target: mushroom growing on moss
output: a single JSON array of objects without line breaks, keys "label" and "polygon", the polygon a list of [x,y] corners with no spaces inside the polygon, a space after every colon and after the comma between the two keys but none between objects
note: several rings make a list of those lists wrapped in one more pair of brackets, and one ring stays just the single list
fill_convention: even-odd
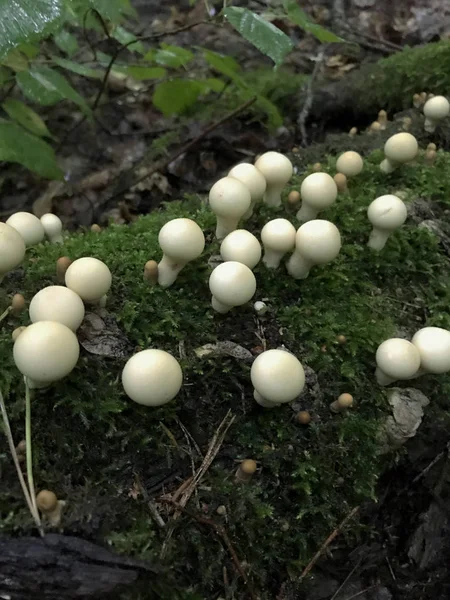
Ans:
[{"label": "mushroom growing on moss", "polygon": [[401,199],[394,195],[384,195],[374,200],[369,206],[367,214],[369,220],[373,226],[367,246],[375,250],[379,250],[383,249],[391,233],[402,226],[406,220],[407,216],[407,208]]},{"label": "mushroom growing on moss", "polygon": [[110,270],[104,262],[92,257],[83,257],[72,262],[67,269],[65,276],[65,280],[66,286],[80,296],[83,301],[88,303],[104,305],[106,299],[106,295],[111,286],[112,278]]},{"label": "mushroom growing on moss", "polygon": [[34,215],[30,213],[21,211],[10,216],[5,223],[14,228],[22,237],[27,247],[34,245],[43,241],[45,234],[44,228],[40,220]]},{"label": "mushroom growing on moss", "polygon": [[41,321],[53,321],[64,324],[73,331],[76,331],[82,323],[85,313],[85,309],[82,299],[75,292],[68,288],[63,286],[49,286],[40,290],[32,299],[30,303],[29,310],[30,319],[34,323]]},{"label": "mushroom growing on moss", "polygon": [[158,236],[158,241],[164,255],[158,265],[158,282],[162,287],[166,288],[172,285],[175,281],[178,275],[187,263],[193,261],[201,255],[204,249],[205,241],[204,234],[196,222],[190,219],[184,218],[177,218],[166,223],[161,229]]},{"label": "mushroom growing on moss", "polygon": [[255,205],[261,201],[262,201],[267,185],[266,181],[262,173],[253,165],[249,163],[240,163],[231,169],[227,177],[232,177],[242,182],[249,190],[251,197],[251,203],[250,207],[243,218],[247,219],[252,215]]},{"label": "mushroom growing on moss", "polygon": [[62,231],[63,227],[62,223],[58,216],[51,213],[45,213],[40,219],[44,229],[46,235],[48,239],[51,243],[63,243]]},{"label": "mushroom growing on moss", "polygon": [[212,299],[211,303],[214,310],[220,313],[226,313],[234,307],[243,305],[251,300],[256,290],[256,280],[252,271],[245,265],[239,262],[233,261],[228,261],[217,266],[212,272],[209,279],[209,287],[212,295]]},{"label": "mushroom growing on moss", "polygon": [[284,350],[275,349],[262,352],[254,361],[251,368],[251,380],[254,387],[254,398],[261,406],[270,408],[293,401],[302,391],[305,385],[305,375],[304,370],[299,360],[292,354]]},{"label": "mushroom growing on moss", "polygon": [[385,159],[380,164],[380,170],[387,174],[391,173],[401,165],[413,161],[418,153],[418,144],[416,138],[409,133],[403,132],[391,136],[386,142],[384,148]]},{"label": "mushroom growing on moss", "polygon": [[0,321],[7,317],[10,313],[14,316],[18,317],[25,307],[25,298],[20,294],[15,294],[12,299],[10,304],[7,308],[0,316]]},{"label": "mushroom growing on moss", "polygon": [[37,507],[52,527],[56,527],[60,525],[61,521],[61,516],[62,510],[66,503],[63,501],[58,499],[55,493],[49,490],[41,490],[36,497],[36,501]]},{"label": "mushroom growing on moss", "polygon": [[412,339],[412,343],[418,350],[420,357],[420,373],[428,373],[441,374],[450,371],[450,331],[442,328],[434,327],[425,327],[416,332]]},{"label": "mushroom growing on moss", "polygon": [[302,201],[301,207],[297,214],[297,219],[302,222],[305,222],[316,218],[319,212],[331,206],[336,200],[338,194],[338,190],[335,182],[331,176],[326,173],[317,172],[310,175],[305,178],[302,183],[300,193]]},{"label": "mushroom growing on moss", "polygon": [[426,132],[433,133],[442,120],[448,116],[450,112],[450,102],[443,96],[434,96],[426,101],[424,105],[423,110],[425,117],[424,128]]},{"label": "mushroom growing on moss", "polygon": [[63,283],[65,282],[65,275],[68,268],[72,262],[72,261],[69,257],[65,256],[59,258],[56,262],[56,273],[58,282]]},{"label": "mushroom growing on moss", "polygon": [[333,178],[336,184],[338,191],[344,193],[348,192],[347,179],[346,175],[342,173],[337,173]]},{"label": "mushroom growing on moss", "polygon": [[252,459],[245,459],[240,463],[238,468],[235,474],[236,481],[243,483],[248,483],[252,478],[257,469],[257,463]]},{"label": "mushroom growing on moss", "polygon": [[340,155],[336,163],[336,169],[338,172],[343,174],[347,177],[352,177],[358,175],[363,169],[364,163],[361,155],[356,152],[352,151],[347,151]]},{"label": "mushroom growing on moss", "polygon": [[263,263],[269,268],[277,269],[284,255],[294,249],[295,245],[296,228],[286,219],[279,218],[269,221],[263,228],[261,232],[261,239],[264,247],[264,251]]},{"label": "mushroom growing on moss", "polygon": [[287,263],[287,269],[290,275],[297,279],[303,279],[307,277],[311,268],[315,265],[322,265],[334,260],[339,253],[341,246],[341,237],[339,231],[335,225],[329,221],[317,219],[306,223],[299,228],[296,234],[295,247],[294,252]]},{"label": "mushroom growing on moss", "polygon": [[212,187],[209,193],[209,202],[211,209],[215,214],[217,218],[216,235],[217,239],[221,240],[238,227],[239,220],[246,214],[251,205],[251,195],[249,189],[240,181],[232,177],[224,177],[215,183]]},{"label": "mushroom growing on moss", "polygon": [[404,380],[412,378],[418,372],[420,365],[420,354],[416,347],[409,341],[399,338],[392,338],[383,342],[378,348],[376,354],[376,362],[377,366],[375,374],[377,381],[380,385],[385,386],[390,384],[397,380]]},{"label": "mushroom growing on moss", "polygon": [[6,274],[14,269],[21,264],[25,255],[25,243],[21,235],[12,227],[4,223],[0,222],[0,283]]},{"label": "mushroom growing on moss", "polygon": [[343,393],[334,401],[330,405],[330,411],[337,413],[344,411],[353,405],[353,396],[348,393]]},{"label": "mushroom growing on moss", "polygon": [[281,153],[270,151],[261,155],[255,163],[255,167],[261,172],[267,182],[267,186],[264,195],[264,202],[270,206],[276,207],[281,205],[281,192],[292,176],[293,172],[293,167],[291,161]]},{"label": "mushroom growing on moss", "polygon": [[261,245],[255,236],[247,230],[241,229],[232,232],[225,237],[220,246],[220,252],[221,256],[224,261],[235,261],[243,264],[252,269],[257,265],[261,258]]},{"label": "mushroom growing on moss", "polygon": [[144,279],[152,284],[156,284],[158,281],[158,264],[157,262],[153,260],[148,260],[150,261],[147,261],[144,267]]}]

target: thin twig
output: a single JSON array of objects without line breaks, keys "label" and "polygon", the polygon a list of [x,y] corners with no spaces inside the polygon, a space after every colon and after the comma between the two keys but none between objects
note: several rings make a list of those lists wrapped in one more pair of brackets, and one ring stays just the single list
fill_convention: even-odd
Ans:
[{"label": "thin twig", "polygon": [[5,310],[0,316],[0,322],[7,317],[12,310],[12,306],[8,306]]},{"label": "thin twig", "polygon": [[339,593],[346,585],[354,573],[361,563],[362,559],[363,558],[360,558],[347,576],[342,583],[337,589],[333,595],[330,599],[331,600],[335,600],[335,599]]},{"label": "thin twig", "polygon": [[425,475],[429,472],[429,471],[435,464],[441,460],[446,452],[448,453],[450,449],[450,443],[449,443],[446,451],[441,451],[441,452],[437,454],[433,460],[414,478],[412,482],[413,484],[415,483]]},{"label": "thin twig", "polygon": [[28,484],[31,499],[35,512],[38,513],[33,473],[32,449],[31,430],[31,395],[27,377],[24,375],[25,387],[25,430],[26,452],[26,465]]},{"label": "thin twig", "polygon": [[364,594],[369,591],[371,591],[381,586],[379,585],[381,584],[377,584],[373,585],[352,595],[345,599],[346,600],[352,600]]},{"label": "thin twig", "polygon": [[315,81],[319,74],[325,55],[327,49],[327,45],[325,45],[320,48],[316,58],[316,63],[306,86],[306,95],[303,106],[298,119],[298,122],[302,138],[301,142],[302,146],[306,146],[308,142],[307,141],[306,122],[313,103],[314,89]]}]

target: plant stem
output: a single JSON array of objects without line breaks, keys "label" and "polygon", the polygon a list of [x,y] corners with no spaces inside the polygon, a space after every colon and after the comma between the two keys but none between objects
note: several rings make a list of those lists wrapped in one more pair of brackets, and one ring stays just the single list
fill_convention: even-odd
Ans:
[{"label": "plant stem", "polygon": [[0,322],[8,316],[12,309],[12,306],[8,306],[6,310],[0,315]]},{"label": "plant stem", "polygon": [[32,452],[31,429],[31,396],[29,387],[27,377],[24,377],[25,385],[25,407],[26,411],[25,418],[25,430],[26,452],[26,461],[28,485],[34,510],[38,513],[34,484],[33,471]]}]

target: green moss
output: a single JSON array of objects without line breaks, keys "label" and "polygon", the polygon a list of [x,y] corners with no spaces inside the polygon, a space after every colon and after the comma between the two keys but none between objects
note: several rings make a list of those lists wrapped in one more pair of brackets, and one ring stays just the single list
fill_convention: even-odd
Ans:
[{"label": "green moss", "polygon": [[[411,198],[434,199],[443,210],[450,201],[450,154],[440,153],[433,169],[420,164],[407,166],[387,178],[378,171],[379,151],[368,157],[364,172],[350,184],[350,191],[322,216],[335,222],[343,235],[343,251],[333,263],[313,270],[309,278],[299,282],[288,277],[283,268],[274,273],[257,266],[258,299],[267,298],[272,312],[258,326],[250,304],[223,315],[212,313],[208,285],[208,257],[218,253],[218,244],[213,241],[214,217],[197,197],[174,202],[128,226],[112,225],[100,234],[81,232],[67,238],[63,247],[42,244],[29,251],[24,267],[4,280],[0,309],[7,305],[7,296],[19,291],[29,299],[41,287],[55,283],[54,264],[60,254],[75,258],[90,255],[106,261],[114,276],[108,307],[133,346],[163,348],[181,359],[185,386],[176,401],[153,411],[134,404],[124,396],[119,379],[124,360],[106,359],[84,352],[73,374],[46,391],[37,391],[32,404],[36,486],[50,488],[69,501],[64,520],[65,531],[96,539],[121,552],[171,566],[169,579],[182,598],[213,597],[221,592],[222,568],[227,565],[232,587],[242,591],[242,582],[235,580],[227,551],[211,533],[182,515],[165,547],[166,531],[157,528],[148,510],[145,492],[158,498],[165,480],[165,490],[172,491],[191,474],[191,458],[197,466],[201,459],[180,428],[182,422],[204,452],[228,408],[237,416],[190,509],[204,512],[225,525],[240,557],[251,565],[251,576],[263,599],[273,598],[287,572],[298,573],[320,544],[353,507],[374,496],[377,480],[387,463],[377,453],[377,433],[388,412],[385,391],[374,384],[374,354],[379,343],[400,329],[410,331],[429,324],[450,328],[449,261],[434,235],[410,222],[392,236],[382,253],[373,253],[365,245],[371,227],[366,218],[367,205],[378,195],[407,188]],[[306,428],[296,426],[290,406],[265,411],[253,402],[248,365],[229,358],[198,360],[194,348],[218,340],[231,340],[249,349],[260,344],[263,337],[271,348],[283,343],[318,374],[322,397],[306,397],[303,404],[313,412],[313,424]],[[161,258],[156,235],[164,222],[180,215],[195,219],[206,233],[208,244],[202,259],[185,267],[173,288],[150,287],[142,278],[143,265],[149,258]],[[27,322],[27,316],[2,322],[0,330],[1,388],[6,397],[17,442],[23,435],[23,385],[12,361],[11,328]],[[7,452],[1,453],[0,531],[21,534],[32,528]],[[235,462],[249,456],[258,461],[260,469],[251,484],[238,486],[234,481]],[[438,405],[441,391],[450,389],[449,377],[422,377],[416,384]],[[356,407],[346,415],[331,415],[328,406],[344,390],[355,395]],[[286,216],[286,209],[264,209],[247,226],[257,233],[270,217]],[[226,521],[214,512],[222,503],[227,509]],[[339,346],[336,336],[345,334],[348,343]],[[332,172],[335,159],[329,158],[324,167]],[[161,505],[163,519],[169,518]],[[295,223],[292,210],[287,216]]]}]

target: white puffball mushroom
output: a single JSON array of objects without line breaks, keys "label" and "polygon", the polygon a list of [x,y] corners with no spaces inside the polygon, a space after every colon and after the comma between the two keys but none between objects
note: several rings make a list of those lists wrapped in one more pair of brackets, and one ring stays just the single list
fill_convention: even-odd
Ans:
[{"label": "white puffball mushroom", "polygon": [[434,96],[425,102],[423,109],[425,117],[424,130],[429,133],[433,133],[440,122],[448,116],[450,112],[450,102],[443,96]]},{"label": "white puffball mushroom", "polygon": [[66,286],[80,296],[84,302],[96,304],[102,302],[104,298],[111,286],[112,278],[110,270],[104,262],[92,257],[83,257],[72,262],[68,268],[65,275],[65,280]]},{"label": "white puffball mushroom", "polygon": [[253,213],[253,210],[256,204],[262,201],[267,185],[267,183],[262,173],[253,165],[249,163],[240,163],[231,169],[228,174],[228,177],[232,177],[239,180],[247,187],[250,192],[251,198],[251,206],[243,217],[245,219],[250,218]]},{"label": "white puffball mushroom", "polygon": [[205,240],[203,232],[196,222],[187,218],[177,218],[166,223],[161,229],[158,236],[158,241],[163,253],[162,259],[158,265],[158,282],[162,287],[166,288],[172,285],[180,272],[187,263],[197,258],[202,254],[205,244]]},{"label": "white puffball mushroom", "polygon": [[29,386],[33,388],[45,387],[61,379],[70,373],[76,365],[79,355],[79,346],[77,338],[73,331],[61,323],[50,321],[40,321],[27,327],[16,340],[13,349],[13,355],[16,366],[23,375],[27,377]]},{"label": "white puffball mushroom", "polygon": [[44,229],[46,235],[48,239],[51,243],[63,243],[62,231],[63,227],[62,222],[57,215],[50,213],[45,213],[40,219]]},{"label": "white puffball mushroom", "polygon": [[18,233],[16,229],[4,223],[0,222],[0,283],[7,272],[11,271],[21,264],[24,258],[26,250],[25,243],[23,237]]},{"label": "white puffball mushroom", "polygon": [[356,152],[352,151],[347,151],[340,155],[336,163],[336,169],[339,173],[343,173],[347,177],[352,177],[358,175],[362,171],[364,164],[363,160],[360,154]]},{"label": "white puffball mushroom", "polygon": [[128,360],[122,372],[122,385],[127,396],[137,403],[142,405],[155,407],[163,405],[171,401],[181,390],[183,375],[180,365],[172,355],[165,351],[157,349],[148,349],[139,352]]},{"label": "white puffball mushroom", "polygon": [[272,220],[265,224],[261,232],[261,238],[264,248],[264,252],[263,263],[269,268],[277,269],[284,255],[294,249],[295,245],[296,228],[286,219],[280,218]]},{"label": "white puffball mushroom", "polygon": [[412,339],[412,344],[416,347],[419,352],[421,361],[420,368],[421,372],[427,372],[437,374],[441,374],[450,371],[450,331],[436,327],[425,327],[416,332]]},{"label": "white puffball mushroom", "polygon": [[40,290],[32,299],[30,303],[29,310],[30,319],[33,323],[41,321],[53,321],[61,323],[73,331],[76,331],[81,324],[85,314],[85,310],[83,302],[79,295],[67,287],[54,285],[46,287]]},{"label": "white puffball mushroom", "polygon": [[303,279],[307,277],[311,268],[315,265],[320,265],[325,264],[333,260],[339,253],[341,246],[341,237],[339,231],[335,225],[328,221],[319,219],[310,221],[301,226],[296,233],[295,249],[287,264],[287,269],[290,275],[297,279]]},{"label": "white puffball mushroom", "polygon": [[246,230],[240,229],[232,232],[225,237],[220,246],[220,253],[223,261],[235,261],[243,264],[252,269],[257,265],[261,258],[262,251],[260,243],[253,234]]},{"label": "white puffball mushroom", "polygon": [[251,195],[249,189],[240,181],[232,177],[224,177],[216,182],[212,187],[209,193],[209,203],[217,218],[216,235],[217,239],[221,240],[238,227],[239,220],[246,214],[251,205]]},{"label": "white puffball mushroom", "polygon": [[268,311],[268,307],[266,303],[262,301],[256,301],[253,306],[254,309],[257,315],[257,316],[261,316],[265,315]]},{"label": "white puffball mushroom", "polygon": [[305,385],[305,375],[304,370],[299,360],[292,354],[284,350],[275,349],[262,352],[254,361],[251,368],[251,380],[254,387],[254,398],[261,406],[269,408],[293,401],[302,391]]},{"label": "white puffball mushroom", "polygon": [[234,307],[243,305],[251,300],[256,290],[256,280],[252,271],[245,265],[239,262],[233,261],[228,261],[217,266],[212,272],[209,279],[209,287],[212,295],[212,299],[211,303],[214,310],[220,313],[226,313]]},{"label": "white puffball mushroom", "polygon": [[377,198],[370,204],[367,212],[368,218],[373,227],[367,246],[375,250],[379,250],[383,249],[391,233],[402,226],[406,220],[407,216],[407,209],[404,203],[401,199],[394,195],[389,194]]},{"label": "white puffball mushroom", "polygon": [[377,368],[375,373],[377,381],[380,385],[385,386],[397,380],[404,380],[412,378],[420,368],[420,354],[416,347],[409,341],[399,338],[392,338],[383,342],[378,348],[376,354],[376,360]]},{"label": "white puffball mushroom", "polygon": [[44,227],[38,218],[33,214],[26,212],[17,212],[10,216],[5,223],[17,230],[24,240],[27,247],[34,245],[43,241],[45,234]]},{"label": "white puffball mushroom", "polygon": [[338,188],[333,178],[326,173],[318,172],[310,175],[305,178],[301,185],[300,193],[302,201],[301,207],[297,213],[297,219],[302,222],[306,222],[315,219],[319,212],[331,206],[336,201],[338,194]]},{"label": "white puffball mushroom", "polygon": [[414,160],[418,152],[418,144],[416,138],[409,133],[404,132],[402,133],[398,133],[390,137],[386,142],[384,148],[385,159],[380,164],[380,170],[387,174],[391,173],[402,164],[410,162]]},{"label": "white puffball mushroom", "polygon": [[281,206],[281,192],[292,176],[293,172],[293,166],[290,160],[282,154],[274,151],[270,151],[261,155],[255,163],[255,167],[262,173],[267,183],[267,187],[264,196],[264,201],[267,205],[275,207]]}]

